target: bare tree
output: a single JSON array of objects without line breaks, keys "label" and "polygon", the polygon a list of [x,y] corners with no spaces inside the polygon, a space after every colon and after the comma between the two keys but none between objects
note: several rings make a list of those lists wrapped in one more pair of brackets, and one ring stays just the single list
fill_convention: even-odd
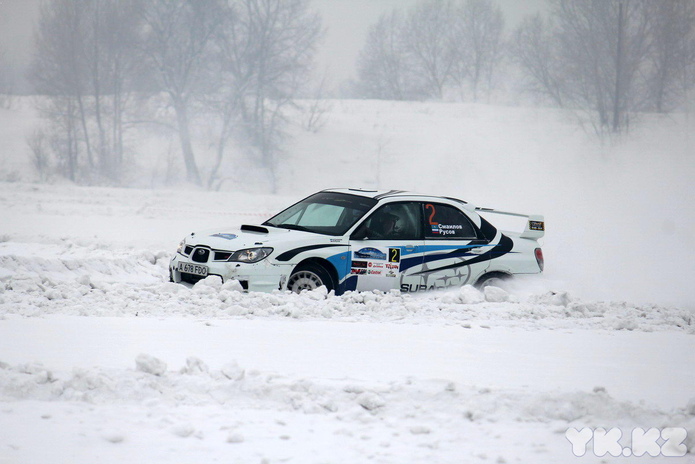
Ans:
[{"label": "bare tree", "polygon": [[488,91],[492,88],[492,83],[494,72],[502,58],[502,35],[504,28],[504,17],[500,8],[488,0],[468,0],[455,5],[451,25],[452,52],[454,56],[454,63],[452,67],[452,74],[460,87],[466,82],[470,83],[473,95],[473,100],[477,102],[481,85],[485,84]]},{"label": "bare tree", "polygon": [[51,156],[48,144],[48,136],[43,129],[36,129],[31,135],[27,137],[26,141],[31,151],[31,157],[32,163],[41,181],[46,181],[50,176],[51,172]]},{"label": "bare tree", "polygon": [[370,27],[365,45],[361,51],[357,62],[360,94],[368,98],[400,100],[415,98],[422,94],[418,79],[412,74],[412,68],[407,62],[406,46],[403,35],[405,24],[398,11],[395,10],[389,14],[382,15],[376,23]]},{"label": "bare tree", "polygon": [[5,50],[0,46],[0,108],[10,108],[12,104],[13,83],[14,79],[11,73],[11,67],[8,62]]},{"label": "bare tree", "polygon": [[563,107],[563,79],[560,67],[561,63],[557,54],[557,49],[553,35],[552,26],[548,26],[539,13],[538,14],[524,20],[514,33],[508,47],[508,53],[513,62],[519,65],[528,77],[528,88],[533,92],[547,97],[558,106]]},{"label": "bare tree", "polygon": [[[91,181],[98,177],[118,182],[122,174],[124,146],[124,132],[123,117],[126,106],[126,95],[124,88],[136,60],[132,41],[138,25],[133,19],[137,2],[133,0],[94,0],[87,2],[76,2],[72,0],[56,0],[43,4],[36,38],[37,50],[32,69],[32,77],[38,91],[47,95],[40,108],[52,130],[51,138],[61,137],[65,140],[58,155],[67,161],[61,164],[70,180]],[[55,142],[50,147],[59,147],[61,143]]]},{"label": "bare tree", "polygon": [[107,179],[116,180],[121,177],[124,161],[124,119],[129,101],[129,87],[138,62],[136,34],[139,25],[137,21],[140,3],[136,0],[91,0],[85,9],[88,15],[87,34],[88,42],[84,52],[88,75],[88,88],[92,108],[91,112],[95,129],[99,172]]},{"label": "bare tree", "polygon": [[[236,0],[225,16],[225,27],[219,30],[216,40],[220,70],[216,106],[221,112],[223,121],[218,153],[217,168],[223,155],[225,141],[240,124],[242,131],[259,153],[261,162],[269,169],[272,191],[277,189],[277,169],[280,143],[284,136],[284,108],[288,106],[307,82],[312,67],[315,48],[322,32],[320,17],[310,11],[308,0]],[[215,167],[211,180],[217,171]]]},{"label": "bare tree", "polygon": [[449,82],[454,64],[454,54],[447,33],[452,30],[452,15],[453,7],[450,0],[422,0],[410,11],[404,31],[404,37],[410,65],[413,67],[413,71],[422,77],[429,96],[436,98],[442,98],[445,85]]},{"label": "bare tree", "polygon": [[61,134],[60,142],[56,141],[52,146],[58,146],[57,156],[64,175],[74,182],[86,171],[91,171],[95,166],[87,122],[85,65],[83,51],[85,27],[85,14],[79,3],[68,0],[57,0],[42,5],[36,39],[36,53],[32,68],[31,76],[37,90],[48,96],[40,110],[55,133]]},{"label": "bare tree", "polygon": [[637,104],[636,81],[637,74],[647,55],[648,49],[647,30],[649,22],[645,2],[641,0],[584,0],[580,1],[564,0],[555,0],[554,14],[558,22],[558,40],[565,63],[565,92],[570,100],[584,108],[593,108],[598,115],[597,128],[608,128],[615,133],[628,127],[630,114]]},{"label": "bare tree", "polygon": [[222,4],[217,0],[145,0],[142,18],[145,25],[145,33],[142,49],[158,78],[160,88],[165,91],[175,111],[178,132],[188,180],[198,185],[202,183],[192,144],[190,130],[190,107],[193,97],[204,88],[210,50],[211,39],[221,23],[223,17]]},{"label": "bare tree", "polygon": [[648,95],[650,99],[649,107],[654,109],[658,112],[663,112],[672,109],[680,103],[688,90],[693,84],[692,80],[688,83],[688,68],[695,60],[693,52],[695,48],[695,3],[690,0],[671,0],[649,3],[651,49],[649,61],[649,68],[646,72],[647,76]]},{"label": "bare tree", "polygon": [[643,105],[643,94],[640,80],[650,49],[649,34],[650,18],[647,0],[553,0],[551,5],[552,29],[538,17],[525,21],[515,34],[516,43],[512,50],[516,60],[529,77],[535,82],[535,88],[542,91],[558,104],[584,111],[590,111],[594,116],[591,120],[598,133],[606,131],[619,132],[628,128],[631,115]]},{"label": "bare tree", "polygon": [[330,100],[325,99],[325,92],[327,77],[325,74],[310,93],[310,98],[307,104],[300,106],[304,116],[302,126],[305,130],[315,133],[319,132],[328,122],[328,114],[333,106]]},{"label": "bare tree", "polygon": [[494,73],[502,59],[502,37],[504,22],[501,10],[489,0],[422,0],[413,6],[403,20],[396,11],[388,15],[384,15],[370,29],[368,39],[358,59],[359,78],[358,91],[365,97],[391,99],[442,98],[446,89],[456,84],[460,89],[469,86],[476,101],[483,85],[489,93],[493,85]]}]

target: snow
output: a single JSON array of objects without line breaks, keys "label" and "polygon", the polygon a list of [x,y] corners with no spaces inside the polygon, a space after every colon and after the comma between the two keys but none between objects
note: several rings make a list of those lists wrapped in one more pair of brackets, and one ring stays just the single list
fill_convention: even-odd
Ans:
[{"label": "snow", "polygon": [[[405,463],[626,462],[624,457],[575,456],[565,431],[618,427],[628,439],[632,428],[686,428],[688,455],[632,458],[637,462],[695,463],[695,304],[691,287],[693,271],[692,149],[687,120],[648,118],[632,137],[602,145],[576,129],[565,114],[553,110],[425,103],[334,102],[328,125],[317,134],[296,131],[278,195],[235,191],[205,192],[185,186],[160,190],[73,186],[67,183],[33,184],[19,142],[8,133],[28,133],[34,118],[27,108],[0,112],[0,155],[7,162],[0,186],[0,439],[0,463],[251,462]],[[457,196],[489,207],[546,215],[548,230],[543,244],[546,274],[480,292],[471,286],[420,295],[372,292],[336,296],[323,290],[300,294],[242,294],[237,283],[208,278],[191,287],[167,282],[167,263],[180,239],[189,231],[259,221],[317,188],[377,185]],[[470,158],[464,169],[452,168],[451,157],[464,152]],[[374,154],[382,156],[380,178],[374,177]],[[424,175],[417,160],[429,160]]]}]

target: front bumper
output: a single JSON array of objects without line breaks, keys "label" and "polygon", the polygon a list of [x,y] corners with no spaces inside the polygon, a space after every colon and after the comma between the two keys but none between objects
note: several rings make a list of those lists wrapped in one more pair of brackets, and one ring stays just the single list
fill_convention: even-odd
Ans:
[{"label": "front bumper", "polygon": [[267,259],[255,263],[221,262],[216,261],[203,263],[195,262],[180,253],[176,253],[171,260],[169,266],[171,280],[176,283],[185,282],[194,283],[204,278],[193,274],[182,273],[178,270],[180,263],[189,263],[195,265],[202,265],[208,267],[208,275],[219,276],[223,282],[234,279],[239,281],[244,288],[249,291],[270,292],[277,290],[285,290],[289,274],[292,269],[292,265],[274,264]]}]

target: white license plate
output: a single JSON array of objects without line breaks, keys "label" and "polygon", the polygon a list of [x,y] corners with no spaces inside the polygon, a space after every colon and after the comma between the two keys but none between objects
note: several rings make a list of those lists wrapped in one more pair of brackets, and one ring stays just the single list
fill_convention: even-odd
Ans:
[{"label": "white license plate", "polygon": [[192,274],[200,276],[208,276],[208,268],[207,266],[188,263],[179,263],[177,271]]}]

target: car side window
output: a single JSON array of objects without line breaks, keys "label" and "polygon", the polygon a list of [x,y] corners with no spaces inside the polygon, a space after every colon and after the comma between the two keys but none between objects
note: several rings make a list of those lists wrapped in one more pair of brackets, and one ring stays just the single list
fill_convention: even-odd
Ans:
[{"label": "car side window", "polygon": [[429,239],[476,239],[477,235],[476,228],[468,217],[462,212],[456,208],[450,205],[435,203],[424,203],[425,237]]},{"label": "car side window", "polygon": [[389,203],[379,208],[364,221],[354,235],[363,236],[365,240],[419,240],[422,236],[421,221],[421,208],[419,203],[411,202],[401,202],[397,203]]}]

